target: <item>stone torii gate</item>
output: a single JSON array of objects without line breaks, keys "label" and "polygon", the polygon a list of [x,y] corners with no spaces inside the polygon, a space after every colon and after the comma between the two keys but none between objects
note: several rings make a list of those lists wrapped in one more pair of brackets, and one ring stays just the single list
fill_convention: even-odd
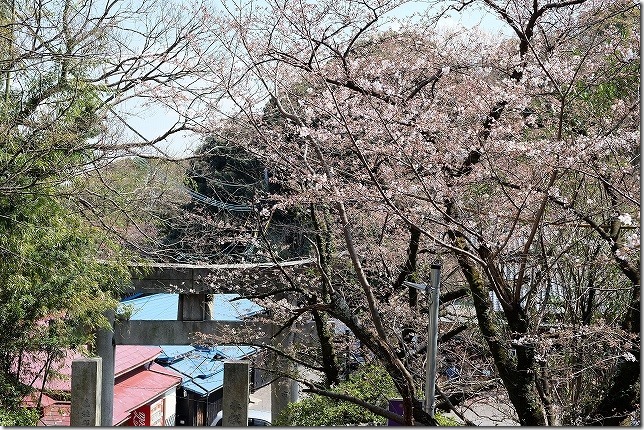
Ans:
[{"label": "stone torii gate", "polygon": [[[101,385],[101,426],[112,426],[113,414],[114,380],[114,358],[116,345],[190,345],[193,333],[197,332],[214,334],[240,327],[254,326],[258,331],[271,335],[256,340],[270,342],[274,327],[250,320],[237,322],[212,320],[210,295],[215,289],[209,280],[210,276],[217,273],[235,274],[244,271],[256,271],[267,276],[274,276],[274,271],[284,268],[305,269],[315,262],[312,258],[276,264],[269,263],[208,265],[170,264],[131,265],[132,269],[146,268],[149,272],[133,280],[132,293],[179,293],[179,298],[176,321],[151,321],[141,320],[115,321],[113,313],[107,316],[115,330],[100,330],[97,334],[97,354],[102,358]],[[282,378],[271,383],[271,407],[274,417],[290,403],[297,400],[297,383]]]}]

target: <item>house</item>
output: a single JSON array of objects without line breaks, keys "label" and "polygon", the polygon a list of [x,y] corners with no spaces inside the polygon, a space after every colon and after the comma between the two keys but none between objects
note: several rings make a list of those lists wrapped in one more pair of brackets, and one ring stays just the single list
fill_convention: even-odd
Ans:
[{"label": "house", "polygon": [[161,346],[163,353],[155,360],[162,366],[182,375],[183,381],[177,392],[177,414],[176,425],[197,426],[209,425],[215,418],[217,414],[222,408],[224,360],[229,359],[246,359],[257,353],[257,348],[249,346],[226,346],[208,347],[176,346]]},{"label": "house", "polygon": [[[161,348],[150,346],[129,346],[117,345],[115,353],[115,375],[113,417],[113,425],[134,425],[165,426],[174,425],[176,413],[176,389],[182,382],[182,377],[172,371],[161,366],[153,361],[162,353]],[[38,424],[44,426],[70,426],[71,367],[72,361],[84,357],[80,352],[67,350],[61,359],[49,363],[44,354],[34,354],[24,357],[20,374],[21,381],[35,389],[32,393],[23,399],[23,406],[28,407],[40,407],[42,414]],[[44,368],[50,366],[47,378],[43,381]]]},{"label": "house", "polygon": [[160,348],[147,346],[133,346],[117,345],[115,357],[115,376],[113,418],[114,425],[151,426],[171,426],[175,425],[176,409],[176,389],[182,382],[181,376],[158,365],[154,361],[162,352]]},{"label": "house", "polygon": [[[222,407],[223,381],[223,361],[230,359],[248,359],[259,353],[257,348],[250,346],[220,345],[212,347],[180,345],[161,345],[162,352],[156,359],[157,365],[182,376],[182,384],[177,388],[176,425],[195,426],[209,426]],[[126,313],[131,320],[176,320],[178,314],[179,294],[161,293],[163,294],[140,295],[122,300],[120,312]],[[216,321],[240,321],[248,317],[264,312],[264,308],[247,299],[242,298],[237,294],[213,294],[211,314]],[[262,375],[253,369],[251,376],[251,383],[257,384],[257,388],[264,384]]]}]

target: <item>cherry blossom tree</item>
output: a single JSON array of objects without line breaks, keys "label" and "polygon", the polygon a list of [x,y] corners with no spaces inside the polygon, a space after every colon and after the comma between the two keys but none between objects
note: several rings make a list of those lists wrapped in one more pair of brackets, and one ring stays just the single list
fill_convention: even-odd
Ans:
[{"label": "cherry blossom tree", "polygon": [[[227,111],[228,120],[203,124],[206,131],[230,135],[231,124],[239,126],[238,144],[263,157],[268,165],[287,172],[291,196],[279,196],[276,207],[307,206],[317,223],[316,255],[321,283],[303,290],[311,300],[285,311],[291,321],[321,310],[343,322],[388,371],[404,401],[404,424],[428,420],[419,410],[416,376],[420,378],[399,338],[405,321],[420,320],[420,310],[405,289],[401,280],[426,277],[428,264],[437,257],[453,275],[454,292],[464,286],[472,298],[479,329],[521,425],[604,423],[620,421],[636,408],[640,398],[634,389],[639,378],[639,232],[635,226],[639,217],[639,57],[639,7],[631,2],[615,1],[608,5],[590,0],[498,3],[486,0],[481,3],[511,29],[512,37],[495,37],[479,30],[439,29],[431,19],[393,26],[387,18],[399,4],[392,2],[305,2],[225,3],[210,35],[225,49],[212,62],[228,61],[225,78],[229,99],[236,109]],[[579,398],[588,389],[604,390],[606,397],[596,400]],[[284,121],[276,123],[263,109],[269,101]],[[590,353],[589,338],[605,353],[600,358]],[[465,10],[474,2],[450,4],[453,10]],[[444,11],[435,11],[439,23]]]}]

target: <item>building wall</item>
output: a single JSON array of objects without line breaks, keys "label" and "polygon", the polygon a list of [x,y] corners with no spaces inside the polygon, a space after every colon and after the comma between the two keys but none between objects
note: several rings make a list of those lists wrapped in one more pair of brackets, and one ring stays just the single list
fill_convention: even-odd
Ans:
[{"label": "building wall", "polygon": [[176,390],[173,388],[160,397],[132,411],[130,420],[125,423],[130,426],[174,426],[176,411]]},{"label": "building wall", "polygon": [[223,388],[210,394],[208,399],[207,420],[207,425],[209,426],[215,418],[218,412],[222,410],[222,406]]},{"label": "building wall", "polygon": [[174,389],[167,392],[164,401],[164,426],[174,426],[176,418],[176,390]]},{"label": "building wall", "polygon": [[195,407],[193,406],[195,402],[195,394],[180,387],[177,388],[176,417],[175,425],[182,426],[195,426]]},{"label": "building wall", "polygon": [[179,387],[177,394],[176,414],[177,418],[175,426],[208,426],[215,418],[217,414],[222,408],[222,399],[223,389],[216,390],[208,396],[201,396]]}]

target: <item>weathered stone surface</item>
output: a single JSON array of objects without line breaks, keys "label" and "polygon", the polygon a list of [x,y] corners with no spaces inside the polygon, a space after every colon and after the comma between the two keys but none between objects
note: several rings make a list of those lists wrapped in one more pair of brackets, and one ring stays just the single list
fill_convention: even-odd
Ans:
[{"label": "weathered stone surface", "polygon": [[224,362],[224,377],[222,405],[222,410],[223,416],[222,423],[224,427],[248,426],[249,378],[249,361],[241,361],[232,360]]},{"label": "weathered stone surface", "polygon": [[70,425],[73,427],[80,427],[101,426],[101,392],[102,362],[102,358],[85,358],[72,361],[71,400]]},{"label": "weathered stone surface", "polygon": [[[98,329],[96,337],[96,353],[102,360],[102,373],[101,382],[102,386],[101,393],[102,400],[101,411],[101,426],[113,426],[113,420],[114,379],[115,367],[115,343],[112,329]],[[114,311],[108,311],[105,315],[113,328],[114,322]]]},{"label": "weathered stone surface", "polygon": [[191,345],[194,341],[193,334],[197,332],[210,334],[225,333],[235,329],[243,327],[248,322],[220,321],[164,321],[134,320],[132,321],[119,321],[115,324],[114,337],[116,344],[121,345]]},{"label": "weathered stone surface", "polygon": [[[278,377],[272,384],[271,404],[272,416],[276,417],[286,408],[289,403],[297,401],[299,396],[297,383],[291,379],[286,377]],[[272,340],[273,346],[278,349],[288,349],[294,344],[294,333],[290,328],[282,329],[281,334],[275,334]],[[274,368],[287,374],[291,373],[295,373],[296,369],[294,363],[280,356],[275,356],[275,360],[273,364]]]},{"label": "weathered stone surface", "polygon": [[212,319],[212,295],[202,293],[197,294],[179,294],[178,309],[178,319],[182,321],[200,321]]},{"label": "weathered stone surface", "polygon": [[243,273],[253,273],[267,278],[280,275],[280,268],[299,271],[305,270],[316,262],[313,258],[283,262],[278,264],[270,263],[250,263],[206,265],[177,264],[165,263],[143,264],[130,264],[133,275],[132,287],[129,292],[163,293],[172,292],[176,293],[180,292],[189,293],[213,292],[217,289],[213,282],[212,276],[236,280]]}]

